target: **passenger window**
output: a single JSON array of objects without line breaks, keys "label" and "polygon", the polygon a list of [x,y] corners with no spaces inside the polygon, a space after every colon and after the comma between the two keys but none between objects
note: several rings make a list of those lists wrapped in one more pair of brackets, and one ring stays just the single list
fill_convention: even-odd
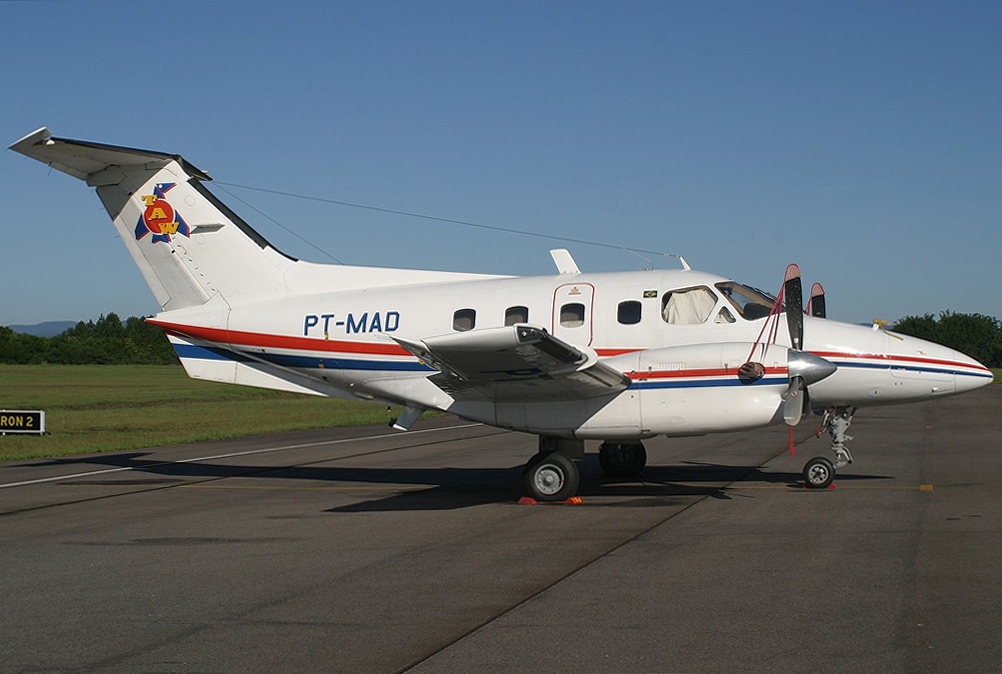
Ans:
[{"label": "passenger window", "polygon": [[585,318],[585,306],[580,303],[570,303],[562,306],[560,312],[560,326],[567,328],[574,328],[584,326]]},{"label": "passenger window", "polygon": [[630,325],[639,323],[641,319],[641,304],[639,301],[632,300],[620,302],[618,306],[618,322],[621,324]]},{"label": "passenger window", "polygon": [[523,306],[515,306],[507,309],[505,315],[504,326],[510,326],[521,323],[528,323],[528,308]]},{"label": "passenger window", "polygon": [[471,330],[475,327],[476,313],[475,309],[461,309],[454,312],[453,329],[457,331],[467,331]]},{"label": "passenger window", "polygon": [[668,292],[663,295],[662,316],[668,324],[700,324],[707,320],[717,300],[716,295],[706,286]]}]

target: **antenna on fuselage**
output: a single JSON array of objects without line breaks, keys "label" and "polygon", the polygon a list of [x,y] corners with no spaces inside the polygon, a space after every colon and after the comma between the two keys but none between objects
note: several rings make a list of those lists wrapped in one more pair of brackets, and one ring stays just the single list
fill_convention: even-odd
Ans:
[{"label": "antenna on fuselage", "polygon": [[560,275],[566,275],[581,274],[580,270],[568,249],[553,249],[549,251]]}]

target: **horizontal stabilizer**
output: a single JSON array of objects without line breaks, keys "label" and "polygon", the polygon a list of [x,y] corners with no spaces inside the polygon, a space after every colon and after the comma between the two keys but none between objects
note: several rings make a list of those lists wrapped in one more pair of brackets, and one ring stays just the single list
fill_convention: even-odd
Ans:
[{"label": "horizontal stabilizer", "polygon": [[91,181],[91,177],[112,166],[123,167],[162,168],[172,161],[177,161],[188,175],[203,180],[212,180],[207,174],[190,164],[178,155],[53,137],[50,129],[43,127],[14,142],[10,149],[46,164],[53,168],[94,185],[99,184]]}]

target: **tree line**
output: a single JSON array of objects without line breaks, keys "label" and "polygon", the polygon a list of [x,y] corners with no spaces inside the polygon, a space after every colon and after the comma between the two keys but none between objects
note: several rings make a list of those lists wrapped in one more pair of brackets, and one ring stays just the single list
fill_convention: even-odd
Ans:
[{"label": "tree line", "polygon": [[1002,367],[1002,322],[993,317],[981,314],[963,314],[946,311],[940,314],[938,318],[929,313],[922,316],[908,316],[897,321],[892,327],[893,331],[942,344],[972,357],[989,367],[998,368]]},{"label": "tree line", "polygon": [[[47,338],[18,333],[0,325],[0,363],[11,364],[177,364],[179,359],[161,329],[147,323],[141,317],[130,317],[124,322],[113,312],[94,321],[80,322],[55,337]],[[975,358],[989,367],[1002,367],[1002,321],[982,314],[960,314],[947,311],[936,317],[931,314],[903,317],[890,328],[894,331],[946,345]]]},{"label": "tree line", "polygon": [[123,322],[114,312],[100,317],[97,321],[80,322],[56,336],[48,338],[14,332],[8,327],[0,326],[0,363],[11,364],[175,364],[179,362],[174,350],[161,328],[148,324],[142,317],[131,317]]}]

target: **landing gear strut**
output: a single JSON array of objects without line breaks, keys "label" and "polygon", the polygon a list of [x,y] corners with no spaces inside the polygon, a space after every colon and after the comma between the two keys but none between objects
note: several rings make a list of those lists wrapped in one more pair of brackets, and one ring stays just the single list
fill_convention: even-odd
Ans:
[{"label": "landing gear strut", "polygon": [[852,407],[836,407],[826,409],[821,428],[822,432],[828,431],[832,439],[831,449],[836,460],[832,461],[825,457],[815,457],[806,463],[803,473],[805,484],[811,488],[826,488],[832,484],[837,470],[852,463],[853,459],[845,444],[853,438],[847,434],[847,430],[851,424],[856,408]]}]

